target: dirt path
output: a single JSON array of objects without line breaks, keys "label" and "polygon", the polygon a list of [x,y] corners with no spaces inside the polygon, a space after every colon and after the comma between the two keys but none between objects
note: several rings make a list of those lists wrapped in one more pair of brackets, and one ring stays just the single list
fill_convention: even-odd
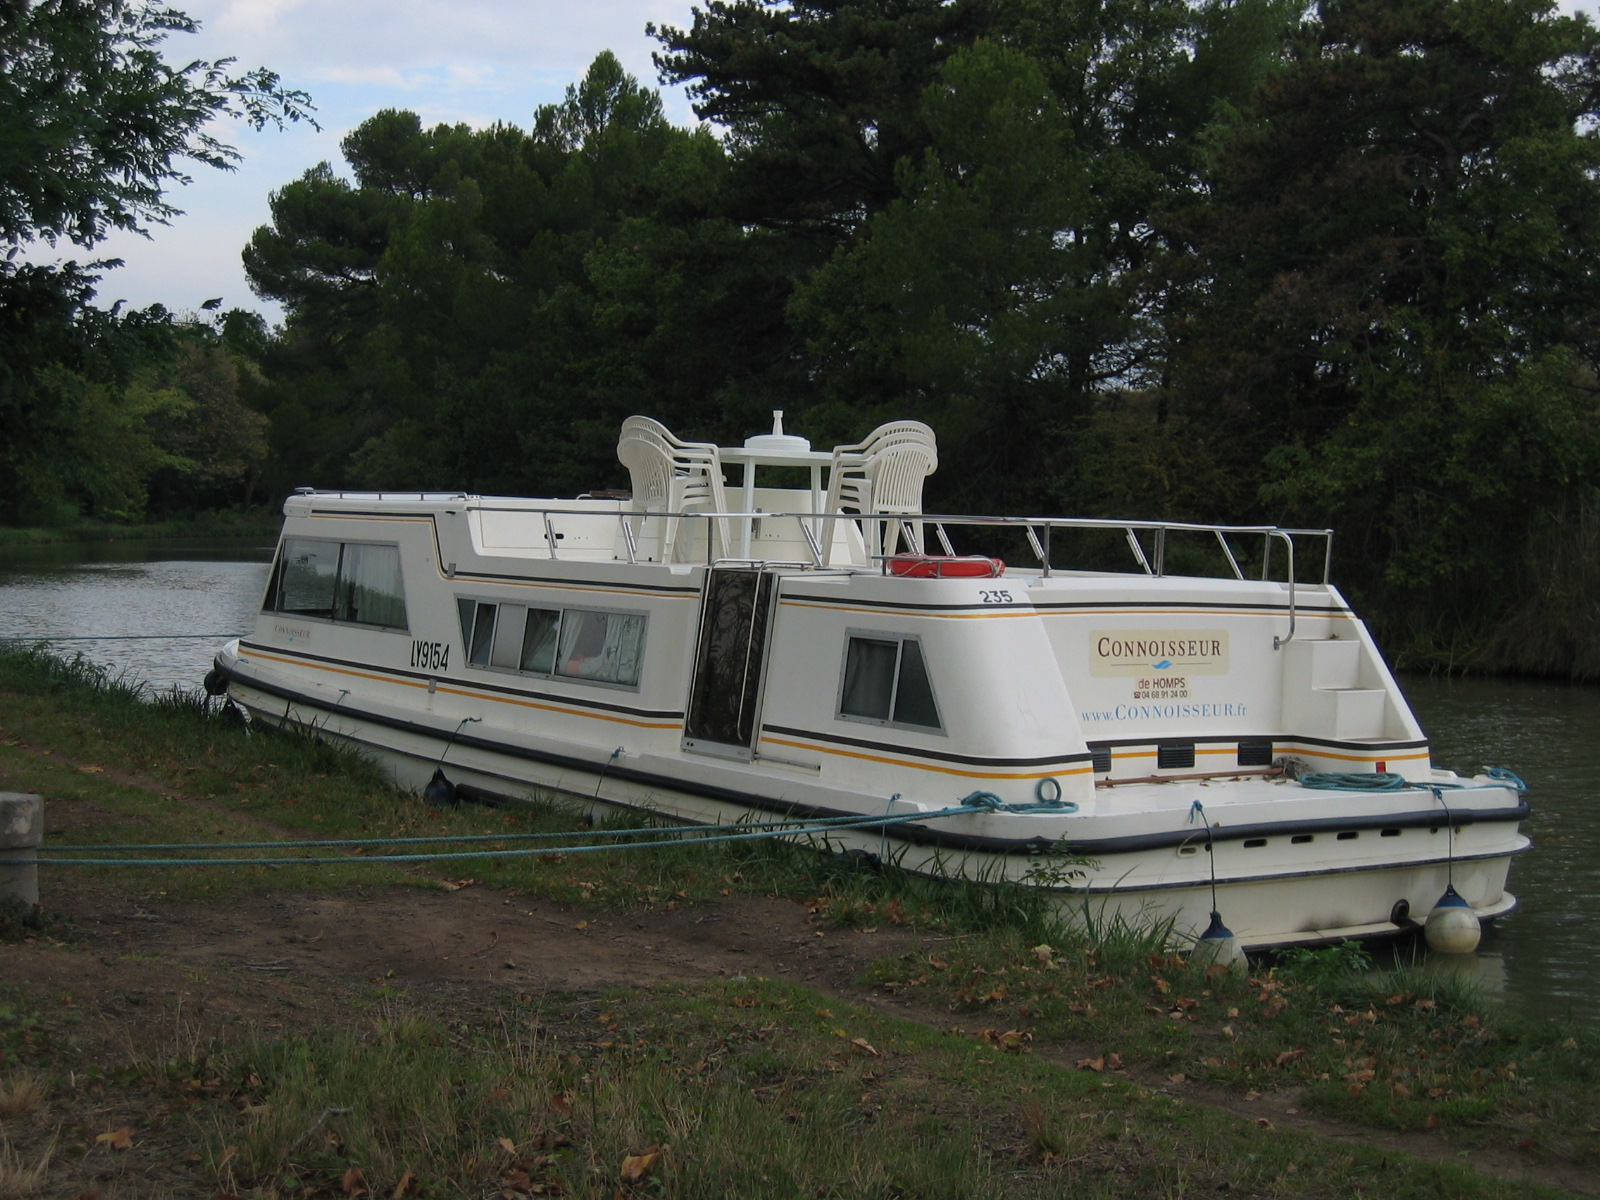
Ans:
[{"label": "dirt path", "polygon": [[[69,938],[0,946],[0,978],[93,1015],[107,1047],[200,1036],[198,1032],[324,1028],[349,1019],[353,999],[374,982],[384,982],[429,1008],[457,997],[477,1003],[508,994],[599,989],[746,974],[788,979],[946,1030],[975,1022],[958,1014],[921,1008],[859,984],[861,973],[876,958],[919,946],[916,936],[896,927],[868,933],[817,929],[802,904],[774,899],[729,898],[709,907],[624,914],[584,912],[474,886],[451,892],[382,887],[329,894],[258,895],[201,904],[130,894],[111,883],[72,882],[47,898]],[[1253,1099],[1130,1070],[1122,1076],[1145,1087],[1225,1110],[1247,1120],[1430,1160],[1463,1162],[1487,1173],[1545,1183],[1579,1194],[1600,1195],[1600,1183],[1577,1167],[1532,1165],[1504,1152],[1454,1150],[1439,1137],[1391,1134],[1332,1121],[1300,1110],[1294,1093],[1265,1093]],[[1034,1052],[1070,1071],[1093,1048],[1042,1044]]]}]

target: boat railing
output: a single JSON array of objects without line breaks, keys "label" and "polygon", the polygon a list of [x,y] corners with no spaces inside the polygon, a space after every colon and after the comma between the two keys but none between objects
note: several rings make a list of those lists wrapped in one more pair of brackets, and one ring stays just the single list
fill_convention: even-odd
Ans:
[{"label": "boat railing", "polygon": [[[1257,579],[1272,580],[1277,569],[1290,590],[1290,630],[1282,642],[1292,639],[1294,628],[1294,587],[1299,583],[1328,583],[1331,570],[1332,530],[1258,525],[1220,525],[1174,522],[1088,518],[987,516],[944,514],[817,513],[801,511],[638,513],[625,510],[618,515],[624,555],[631,563],[639,560],[639,544],[633,521],[644,515],[671,517],[686,523],[705,523],[707,535],[694,541],[705,549],[707,563],[714,561],[710,522],[794,522],[802,540],[787,549],[802,549],[812,568],[828,566],[886,569],[892,554],[870,555],[866,561],[838,562],[824,552],[823,537],[831,523],[854,522],[865,531],[876,527],[877,537],[863,537],[865,545],[882,545],[891,528],[905,541],[907,526],[916,531],[906,552],[914,552],[930,528],[943,555],[959,556],[954,531],[964,531],[980,539],[1000,533],[1021,533],[1043,577],[1074,568],[1061,566],[1055,553],[1062,533],[1109,533],[1120,537],[1137,572],[1153,577],[1184,576],[1203,574],[1169,561],[1169,547],[1175,535],[1198,535],[1214,542],[1214,561],[1235,579],[1249,579],[1236,544],[1247,539],[1259,539]],[[1319,578],[1299,580],[1298,573],[1303,555],[1297,555],[1297,545],[1310,542],[1321,553]],[[768,555],[716,561],[768,561]]]}]

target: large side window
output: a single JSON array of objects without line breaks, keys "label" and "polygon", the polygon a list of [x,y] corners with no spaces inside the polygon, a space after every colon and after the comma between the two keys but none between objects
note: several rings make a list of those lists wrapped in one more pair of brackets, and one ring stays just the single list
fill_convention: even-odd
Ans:
[{"label": "large side window", "polygon": [[406,606],[398,546],[286,537],[283,542],[264,605],[268,611],[399,629],[407,628]]},{"label": "large side window", "polygon": [[916,639],[882,635],[852,635],[848,637],[839,705],[840,716],[870,721],[938,729],[942,727],[920,644]]},{"label": "large side window", "polygon": [[647,622],[646,615],[581,609],[546,609],[457,597],[463,639],[471,665],[502,667],[527,673],[560,676],[635,687],[639,682]]}]

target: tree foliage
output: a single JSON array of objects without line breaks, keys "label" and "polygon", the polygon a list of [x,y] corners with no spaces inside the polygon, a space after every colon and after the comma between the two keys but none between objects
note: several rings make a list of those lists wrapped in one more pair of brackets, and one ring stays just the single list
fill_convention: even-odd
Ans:
[{"label": "tree foliage", "polygon": [[1228,456],[1239,472],[1267,466],[1260,515],[1335,524],[1353,547],[1350,577],[1382,610],[1420,615],[1404,632],[1418,643],[1434,640],[1433,627],[1482,628],[1494,620],[1518,558],[1505,550],[1526,543],[1539,517],[1595,483],[1600,439],[1593,371],[1600,351],[1600,297],[1591,286],[1600,236],[1600,144],[1595,140],[1597,31],[1534,0],[1424,0],[1397,6],[1370,0],[1331,0],[1296,30],[1285,58],[1240,109],[1209,131],[1207,187],[1173,223],[1190,237],[1187,262],[1208,303],[1187,305],[1178,327],[1185,342],[1173,361],[1178,405],[1227,429]]},{"label": "tree foliage", "polygon": [[21,251],[36,243],[93,248],[115,229],[141,231],[178,213],[165,197],[173,184],[187,182],[188,163],[230,169],[239,153],[207,130],[216,116],[236,116],[255,126],[307,119],[311,107],[304,93],[285,89],[268,69],[235,72],[233,59],[171,66],[160,52],[169,36],[193,31],[196,24],[182,13],[144,0],[0,0],[0,240],[8,245],[0,269],[0,517],[49,523],[81,513],[128,520],[143,515],[150,478],[174,462],[151,430],[180,406],[176,394],[138,381],[172,350],[170,317],[160,306],[137,314],[98,310],[91,304],[100,272],[116,263],[42,265],[25,261]]},{"label": "tree foliage", "polygon": [[305,93],[283,89],[277,76],[264,68],[234,74],[234,60],[194,61],[180,68],[167,64],[159,50],[170,34],[195,31],[195,23],[181,12],[142,0],[0,0],[0,236],[11,242],[66,239],[88,248],[114,229],[138,230],[145,221],[165,221],[178,212],[164,197],[172,184],[187,182],[184,161],[230,169],[239,153],[207,131],[208,122],[221,115],[242,117],[255,127],[307,118],[311,106]]},{"label": "tree foliage", "polygon": [[[662,80],[684,85],[704,126],[681,129],[609,53],[526,126],[425,126],[412,112],[377,112],[343,141],[343,164],[322,164],[279,189],[244,255],[253,285],[289,313],[271,336],[234,318],[200,334],[125,399],[161,459],[144,474],[155,505],[249,490],[266,413],[265,491],[306,483],[562,493],[627,483],[612,451],[620,419],[644,411],[695,437],[734,443],[765,427],[773,407],[818,444],[855,440],[886,416],[927,419],[947,447],[928,493],[932,506],[1339,526],[1340,572],[1413,662],[1509,653],[1496,627],[1552,631],[1533,664],[1595,662],[1596,600],[1574,599],[1582,571],[1540,572],[1539,560],[1588,553],[1599,484],[1600,72],[1594,26],[1531,0],[711,0],[686,28],[654,28]],[[63,413],[94,411],[96,394],[73,383],[83,310],[79,300],[34,306],[24,336],[69,369],[51,379]],[[226,73],[182,76],[216,102],[247,104]],[[47,421],[28,428],[31,455],[73,440]],[[95,219],[163,215],[135,192]],[[142,13],[144,37],[173,17],[104,2],[95,12]],[[135,504],[110,474],[95,505]]]}]

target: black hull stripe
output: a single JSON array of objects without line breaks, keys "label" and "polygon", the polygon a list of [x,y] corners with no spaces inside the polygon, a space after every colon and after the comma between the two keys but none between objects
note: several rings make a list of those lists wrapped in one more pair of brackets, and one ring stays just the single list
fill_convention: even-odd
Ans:
[{"label": "black hull stripe", "polygon": [[958,754],[865,739],[854,738],[776,725],[762,725],[762,733],[800,738],[829,745],[845,746],[900,757],[987,767],[1017,767],[1022,768],[1051,766],[1066,763],[1088,763],[1092,757],[1089,753],[1079,753],[1027,758],[1006,758]]},{"label": "black hull stripe", "polygon": [[[1163,609],[1193,610],[1199,612],[1215,611],[1224,613],[1244,610],[1250,612],[1287,615],[1292,609],[1288,603],[1266,602],[1194,601],[1171,599],[1163,601],[1040,601],[1033,606],[1042,612],[1105,611]],[[1352,618],[1355,614],[1350,608],[1331,605],[1311,606],[1297,602],[1292,608],[1296,615]]]},{"label": "black hull stripe", "polygon": [[1258,733],[1248,734],[1194,736],[1178,734],[1156,735],[1119,739],[1090,739],[1087,743],[1091,748],[1102,747],[1106,748],[1155,746],[1161,743],[1193,743],[1198,747],[1209,745],[1230,745],[1241,742],[1270,742],[1276,747],[1295,745],[1313,745],[1360,752],[1376,752],[1427,748],[1431,744],[1426,740],[1386,742],[1366,741],[1355,742],[1297,735]]},{"label": "black hull stripe", "polygon": [[[606,765],[574,756],[535,751],[463,732],[452,744],[585,773],[598,781],[602,776],[799,819],[862,815],[856,811],[778,800],[740,790],[647,772],[621,764]],[[863,826],[861,831],[884,833],[893,840],[947,849],[1007,855],[1035,855],[1048,850],[1097,857],[1176,847],[1204,840],[1204,831],[1170,831],[1126,837],[1055,841],[1041,837],[1024,839],[984,837],[913,824],[886,827]],[[1517,823],[1527,817],[1530,805],[1524,802],[1512,807],[1480,811],[1453,809],[1345,819],[1335,818],[1243,826],[1226,826],[1213,832],[1214,845],[1252,837],[1397,827],[1466,826],[1476,824]],[[368,713],[345,704],[339,714],[444,743],[449,739],[439,730],[410,720]],[[335,706],[277,686],[243,678],[218,666],[243,686],[333,714]],[[385,746],[390,753],[409,754],[403,750]]]},{"label": "black hull stripe", "polygon": [[[784,591],[783,602],[821,606],[928,612],[1036,613],[1041,615],[1064,614],[1080,611],[1113,613],[1120,610],[1179,610],[1200,613],[1248,613],[1260,615],[1289,615],[1289,604],[1233,602],[1195,602],[1176,600],[1140,602],[1070,602],[1042,601],[1009,604],[927,603]],[[1312,607],[1296,604],[1293,611],[1300,616],[1354,617],[1351,609],[1335,607]]]},{"label": "black hull stripe", "polygon": [[653,584],[607,581],[588,579],[566,579],[551,575],[520,575],[476,571],[466,572],[458,570],[449,580],[455,583],[481,581],[516,584],[527,584],[565,588],[589,588],[605,591],[619,591],[631,593],[647,593],[667,598],[700,597],[702,590],[699,586],[667,587]]}]

